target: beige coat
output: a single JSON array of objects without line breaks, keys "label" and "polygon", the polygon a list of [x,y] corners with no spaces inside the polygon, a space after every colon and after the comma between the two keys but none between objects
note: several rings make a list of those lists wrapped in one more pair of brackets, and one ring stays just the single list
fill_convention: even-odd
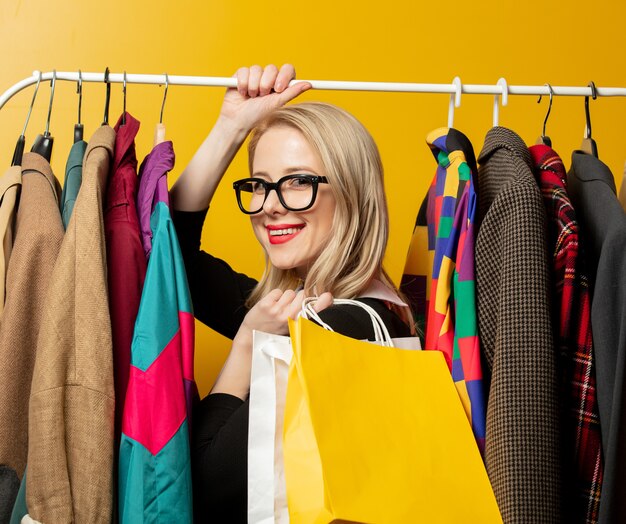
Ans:
[{"label": "beige coat", "polygon": [[[23,179],[19,207],[16,214],[13,247],[7,269],[6,300],[0,331],[0,421],[0,464],[5,464],[15,472],[18,478],[22,477],[26,463],[28,436],[28,406],[35,356],[36,343],[52,269],[55,263],[64,233],[59,207],[60,188],[48,162],[37,153],[25,153],[23,159]],[[14,180],[22,178],[19,166],[13,174]]]},{"label": "beige coat", "polygon": [[5,293],[6,273],[13,245],[13,233],[17,199],[21,184],[21,166],[13,166],[8,169],[0,180],[0,239],[2,240],[3,248],[0,252],[0,316],[3,312],[5,297]]},{"label": "beige coat", "polygon": [[30,517],[46,524],[69,523],[110,523],[112,518],[113,473],[114,391],[111,331],[108,302],[105,240],[103,227],[102,204],[115,143],[115,131],[107,126],[101,126],[93,135],[84,157],[82,185],[54,268],[38,341],[29,410],[29,440],[26,498]]}]

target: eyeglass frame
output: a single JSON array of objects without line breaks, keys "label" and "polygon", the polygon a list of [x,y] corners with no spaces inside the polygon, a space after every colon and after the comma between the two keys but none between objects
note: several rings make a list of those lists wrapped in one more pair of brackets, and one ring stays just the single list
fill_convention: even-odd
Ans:
[{"label": "eyeglass frame", "polygon": [[[262,178],[252,177],[238,180],[233,183],[233,188],[236,193],[237,202],[240,210],[245,214],[249,215],[253,215],[261,212],[271,190],[275,191],[282,206],[286,209],[293,212],[299,212],[308,210],[314,205],[317,196],[318,186],[321,182],[325,184],[329,183],[327,177],[317,175],[301,174],[290,174],[281,178],[276,182],[270,182]],[[297,179],[295,178],[305,178],[311,181],[313,193],[311,198],[311,202],[306,206],[301,208],[293,208],[287,205],[284,200],[280,189],[280,185],[287,180]],[[257,211],[247,211],[243,206],[240,195],[242,190],[241,187],[245,183],[251,182],[258,182],[262,184],[265,189],[265,195],[262,203]]]}]

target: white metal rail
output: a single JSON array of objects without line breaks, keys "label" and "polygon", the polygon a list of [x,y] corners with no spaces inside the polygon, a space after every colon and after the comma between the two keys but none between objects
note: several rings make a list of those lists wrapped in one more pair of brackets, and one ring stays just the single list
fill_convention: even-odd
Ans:
[{"label": "white metal rail", "polygon": [[[504,78],[500,78],[496,84],[462,84],[458,76],[449,84],[376,82],[307,80],[314,89],[323,90],[420,93],[450,93],[449,127],[452,127],[454,108],[460,105],[461,94],[494,95],[493,126],[498,124],[500,97],[502,105],[507,105],[509,95],[549,95],[564,96],[588,96],[626,97],[626,87],[595,87],[595,95],[592,87],[535,85],[509,85]],[[18,92],[40,81],[50,81],[56,76],[56,81],[87,82],[105,83],[105,73],[83,72],[44,72],[34,71],[33,75],[18,82],[5,91],[0,97],[0,109]],[[236,87],[236,79],[231,77],[216,77],[167,75],[167,85],[228,87]],[[166,83],[166,74],[109,73],[108,83],[147,84],[162,85]]]}]

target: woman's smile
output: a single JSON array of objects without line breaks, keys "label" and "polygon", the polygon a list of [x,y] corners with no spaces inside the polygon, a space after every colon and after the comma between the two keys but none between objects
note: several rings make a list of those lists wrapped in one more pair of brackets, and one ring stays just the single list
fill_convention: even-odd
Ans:
[{"label": "woman's smile", "polygon": [[283,244],[295,238],[302,230],[305,226],[305,224],[275,224],[273,225],[266,225],[266,229],[268,233],[269,242],[272,244]]}]

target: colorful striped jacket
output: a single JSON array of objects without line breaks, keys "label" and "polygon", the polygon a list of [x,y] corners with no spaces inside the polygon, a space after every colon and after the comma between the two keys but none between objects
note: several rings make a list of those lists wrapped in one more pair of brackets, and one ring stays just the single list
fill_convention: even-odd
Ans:
[{"label": "colorful striped jacket", "polygon": [[190,419],[191,405],[197,394],[193,376],[194,318],[184,265],[177,237],[167,204],[161,201],[156,203],[151,218],[152,248],[134,333],[131,352],[131,368],[124,409],[119,464],[119,515],[121,523],[162,522],[192,522],[193,516],[190,451]]}]

